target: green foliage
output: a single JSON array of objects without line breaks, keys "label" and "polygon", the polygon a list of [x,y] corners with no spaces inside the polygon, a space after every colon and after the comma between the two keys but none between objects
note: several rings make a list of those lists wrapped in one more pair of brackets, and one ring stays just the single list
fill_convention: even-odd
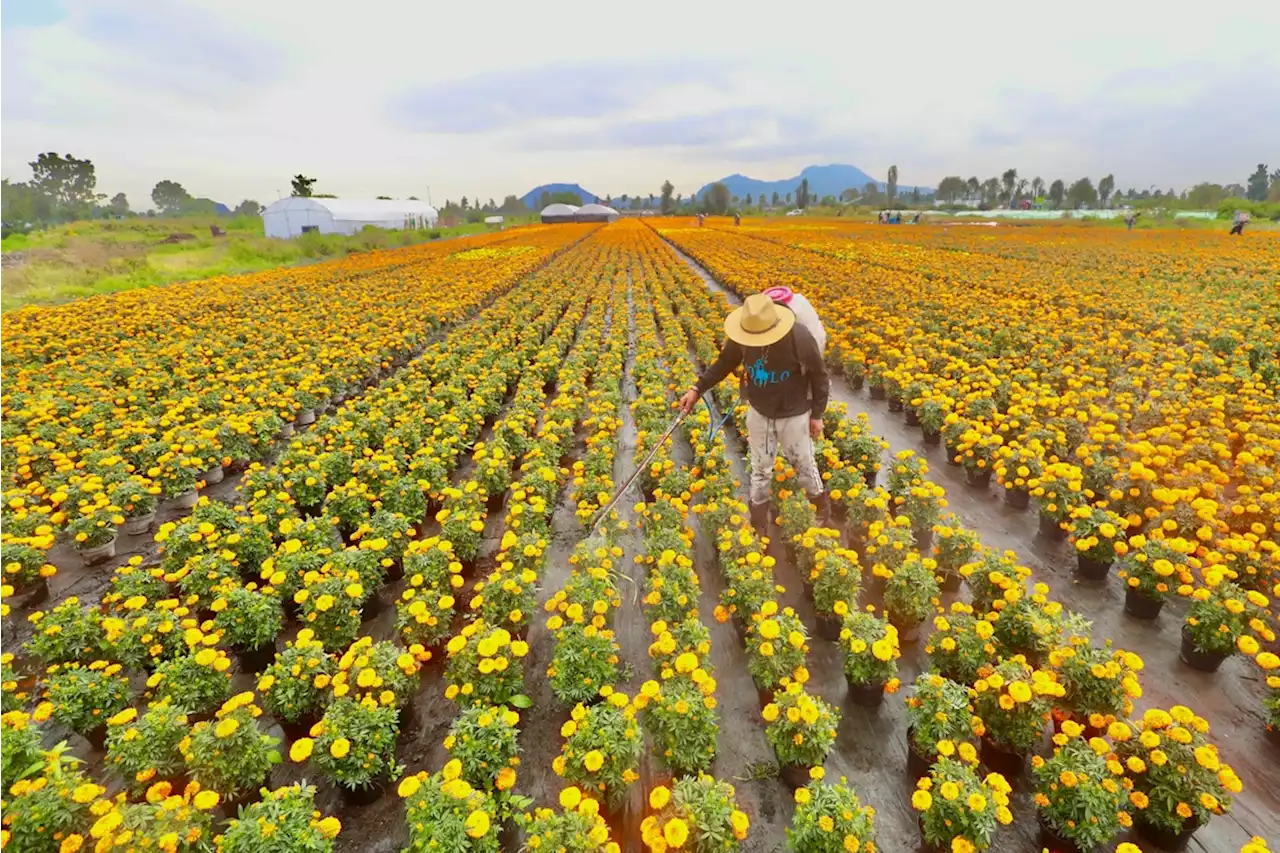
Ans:
[{"label": "green foliage", "polygon": [[46,687],[46,698],[52,705],[53,718],[83,735],[106,725],[107,719],[128,705],[130,694],[128,678],[119,664],[108,664],[102,661],[96,661],[87,667],[76,664],[51,667]]},{"label": "green foliage", "polygon": [[242,705],[233,708],[229,702],[219,713],[215,720],[197,723],[181,747],[191,778],[203,787],[231,796],[246,792],[264,783],[271,766],[279,760],[273,748],[279,741],[259,730],[255,715],[262,712],[253,705]]},{"label": "green foliage", "polygon": [[220,838],[219,849],[223,853],[331,853],[339,825],[336,818],[320,818],[315,810],[315,788],[304,783],[277,789],[267,794],[261,801],[248,806],[241,811],[238,819],[232,819]]},{"label": "green foliage", "polygon": [[842,781],[837,784],[814,782],[807,786],[808,795],[796,808],[791,824],[787,830],[787,847],[795,853],[845,853],[850,849],[863,850],[863,845],[874,840],[874,810],[862,805],[855,791]]},{"label": "green foliage", "polygon": [[179,744],[189,731],[186,714],[183,709],[163,700],[152,704],[140,718],[134,709],[126,709],[108,720],[108,728],[106,766],[129,787],[135,791],[145,790],[151,782],[181,774],[184,763]]}]

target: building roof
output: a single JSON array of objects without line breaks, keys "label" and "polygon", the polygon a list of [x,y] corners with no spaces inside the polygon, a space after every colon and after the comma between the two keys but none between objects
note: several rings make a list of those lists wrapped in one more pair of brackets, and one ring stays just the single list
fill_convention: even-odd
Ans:
[{"label": "building roof", "polygon": [[581,216],[594,215],[606,215],[619,216],[618,211],[614,208],[599,204],[593,203],[582,206],[577,210],[577,214]]},{"label": "building roof", "polygon": [[541,211],[541,216],[573,216],[580,210],[577,206],[560,203],[555,203],[548,206]]},{"label": "building roof", "polygon": [[264,210],[263,214],[286,211],[325,208],[336,220],[375,220],[408,215],[438,215],[438,211],[428,203],[417,200],[355,199],[302,197],[288,197],[275,201]]}]

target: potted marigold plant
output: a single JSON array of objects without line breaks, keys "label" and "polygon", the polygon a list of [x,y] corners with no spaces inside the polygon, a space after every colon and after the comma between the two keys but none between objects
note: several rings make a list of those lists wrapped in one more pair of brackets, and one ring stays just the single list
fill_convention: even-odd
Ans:
[{"label": "potted marigold plant", "polygon": [[[31,771],[22,778],[17,779],[5,791],[3,819],[5,850],[51,852],[64,845],[55,846],[55,837],[84,839],[90,828],[96,825],[93,807],[103,802],[108,811],[115,805],[109,800],[100,800],[106,789],[90,780],[79,769],[80,762],[60,748],[41,752],[33,763],[21,769]],[[13,736],[6,730],[3,741],[8,742]],[[74,842],[69,842],[64,849],[74,849]]]},{"label": "potted marigold plant", "polygon": [[232,799],[250,798],[266,780],[271,766],[279,762],[279,755],[275,748],[279,740],[260,731],[256,719],[262,712],[253,702],[253,693],[245,692],[230,698],[219,710],[215,720],[198,722],[191,728],[189,736],[179,743],[189,776],[203,787],[212,789]]},{"label": "potted marigold plant", "polygon": [[802,787],[809,777],[810,769],[822,765],[834,743],[840,717],[839,712],[828,705],[819,697],[810,695],[799,682],[792,681],[785,690],[776,692],[773,702],[763,708],[762,715],[767,723],[766,736],[778,759],[781,779],[793,788]]},{"label": "potted marigold plant", "polygon": [[1072,508],[1068,525],[1070,539],[1077,553],[1077,570],[1083,579],[1095,581],[1105,579],[1117,557],[1127,553],[1128,547],[1125,535],[1126,523],[1124,518],[1108,510],[1089,506],[1081,506]]},{"label": "potted marigold plant", "polygon": [[111,503],[119,507],[125,520],[121,526],[124,534],[135,536],[147,533],[155,518],[158,502],[159,487],[135,477],[117,484],[111,491]]},{"label": "potted marigold plant", "polygon": [[1087,740],[1082,736],[1083,727],[1067,720],[1062,733],[1056,735],[1053,755],[1049,758],[1033,757],[1032,764],[1035,786],[1034,798],[1040,825],[1040,844],[1052,853],[1092,853],[1099,850],[1122,829],[1132,824],[1128,809],[1125,770],[1107,741],[1097,737]]},{"label": "potted marigold plant", "polygon": [[865,563],[869,562],[873,577],[872,588],[888,580],[905,562],[908,558],[916,553],[916,544],[909,520],[904,517],[897,517],[871,522],[867,530],[867,537],[864,547]]},{"label": "potted marigold plant", "polygon": [[584,796],[576,787],[562,789],[560,796],[562,804],[560,811],[544,808],[516,816],[516,820],[526,833],[526,849],[535,850],[546,845],[546,849],[574,853],[619,853],[619,845],[611,839],[609,826],[600,812],[599,801],[589,796]]},{"label": "potted marigold plant", "polygon": [[1117,561],[1117,574],[1126,583],[1125,613],[1138,619],[1155,619],[1159,614],[1169,594],[1184,587],[1190,587],[1193,581],[1192,570],[1200,568],[1200,561],[1193,555],[1197,547],[1196,543],[1183,539],[1150,539],[1140,535],[1129,538],[1130,551]]},{"label": "potted marigold plant", "polygon": [[933,619],[934,630],[926,646],[930,669],[948,679],[964,684],[970,684],[975,681],[981,668],[994,662],[998,655],[993,641],[994,627],[986,618],[977,616],[971,606],[962,602],[953,602],[948,613],[941,613]]},{"label": "potted marigold plant", "polygon": [[[435,647],[451,634],[456,599],[451,588],[441,589],[438,585],[425,586],[421,583],[423,576],[418,572],[411,577],[409,587],[405,589],[397,602],[396,629],[405,642],[422,644],[427,647]],[[413,584],[414,579],[420,582]]]},{"label": "potted marigold plant", "polygon": [[290,746],[290,758],[296,762],[311,760],[319,772],[339,787],[345,799],[353,805],[366,805],[380,798],[384,784],[404,772],[395,759],[395,744],[399,731],[398,716],[394,708],[380,704],[369,697],[359,700],[346,696],[335,700],[312,730],[314,739],[299,739]]},{"label": "potted marigold plant", "polygon": [[503,628],[491,628],[481,619],[468,623],[447,645],[446,697],[464,706],[475,703],[490,704],[508,704],[523,694],[524,684],[522,659],[528,652],[527,642],[512,639],[510,632]]},{"label": "potted marigold plant", "polygon": [[1101,736],[1112,721],[1128,718],[1132,711],[1132,701],[1143,694],[1137,676],[1143,667],[1143,660],[1136,654],[1112,648],[1108,639],[1104,648],[1091,646],[1087,641],[1073,643],[1050,651],[1049,664],[1057,673],[1066,693],[1053,711],[1056,726],[1060,727],[1063,720],[1072,719],[1085,726],[1086,737]]},{"label": "potted marigold plant", "polygon": [[652,853],[681,848],[702,853],[733,853],[747,836],[750,825],[749,817],[737,807],[734,786],[704,774],[682,777],[670,786],[657,786],[650,791],[648,799],[650,814],[640,823],[641,839]]},{"label": "potted marigold plant", "polygon": [[961,434],[957,444],[956,455],[966,474],[966,483],[972,487],[984,489],[989,486],[997,452],[1003,440],[1001,435],[992,431],[988,424],[978,421],[972,421],[968,430]]},{"label": "potted marigold plant", "polygon": [[257,683],[257,689],[266,710],[278,719],[288,737],[292,740],[302,736],[317,722],[329,697],[329,686],[337,669],[334,661],[309,629],[303,628],[262,674]]},{"label": "potted marigold plant", "polygon": [[959,589],[962,581],[960,569],[974,560],[980,544],[980,538],[977,533],[961,526],[959,519],[953,513],[947,513],[933,527],[934,539],[933,556],[937,565],[940,592],[953,592]]},{"label": "potted marigold plant", "polygon": [[560,776],[613,808],[621,805],[629,785],[639,778],[638,766],[644,740],[635,719],[636,709],[624,693],[609,691],[606,703],[590,707],[578,705],[560,730],[565,742],[560,755],[553,761],[553,768]]},{"label": "potted marigold plant", "polygon": [[86,566],[91,566],[113,558],[115,554],[118,526],[124,523],[125,519],[118,507],[108,504],[98,504],[85,510],[67,524],[67,531]]},{"label": "potted marigold plant", "polygon": [[106,643],[101,614],[96,609],[88,608],[81,604],[78,597],[70,596],[48,612],[36,611],[27,618],[33,624],[32,635],[25,647],[35,657],[46,665],[78,661],[86,664],[100,657]]},{"label": "potted marigold plant", "polygon": [[813,566],[809,576],[815,610],[818,635],[824,639],[835,640],[839,638],[842,617],[857,605],[861,575],[855,552],[837,546],[819,549],[813,553]]},{"label": "potted marigold plant", "polygon": [[912,694],[906,698],[908,726],[908,771],[917,778],[926,775],[931,764],[941,755],[954,755],[958,749],[962,757],[976,756],[976,750],[968,740],[982,723],[974,716],[968,687],[935,674],[923,673],[914,682]]},{"label": "potted marigold plant", "polygon": [[795,853],[846,853],[850,851],[875,850],[874,809],[862,805],[855,791],[842,778],[838,784],[813,781],[795,793],[806,792],[802,797],[798,797],[794,815],[787,831],[787,847]]},{"label": "potted marigold plant", "polygon": [[407,650],[387,641],[375,642],[368,636],[359,639],[350,646],[337,661],[337,671],[332,678],[332,692],[335,697],[352,695],[358,698],[371,697],[381,705],[403,709],[409,702],[419,685],[417,677],[422,661],[429,658],[429,653],[420,646],[412,646]]},{"label": "potted marigold plant", "polygon": [[754,615],[752,625],[745,639],[748,657],[748,667],[764,705],[772,700],[772,692],[804,664],[808,649],[803,623],[790,607],[778,609],[774,602],[768,602],[761,612]]},{"label": "potted marigold plant", "polygon": [[252,582],[245,586],[229,584],[222,588],[219,596],[212,603],[211,608],[215,614],[214,625],[222,633],[224,641],[235,647],[242,671],[259,673],[272,663],[276,653],[275,640],[283,624],[283,609],[279,597],[268,587],[261,590]]},{"label": "potted marigold plant", "polygon": [[715,697],[704,694],[697,684],[682,678],[671,678],[660,684],[655,680],[645,681],[633,703],[640,711],[644,727],[654,741],[657,753],[673,772],[681,774],[699,773],[709,768],[716,755],[718,720]]},{"label": "potted marigold plant", "polygon": [[1083,488],[1083,472],[1076,466],[1063,462],[1055,462],[1046,465],[1042,474],[1029,480],[1030,494],[1036,505],[1039,513],[1039,534],[1054,541],[1066,538],[1066,522],[1072,509],[1086,503]]},{"label": "potted marigold plant", "polygon": [[242,809],[238,817],[230,820],[218,839],[218,850],[222,853],[258,853],[290,850],[302,853],[331,853],[334,840],[342,829],[338,817],[322,816],[316,809],[314,787],[303,783],[280,788],[265,793],[261,801],[249,805]]},{"label": "potted marigold plant", "polygon": [[920,779],[912,796],[912,806],[918,812],[922,838],[929,851],[951,851],[961,853],[986,850],[991,846],[997,827],[1012,822],[1012,815],[1008,807],[1010,787],[1003,775],[993,772],[981,779],[976,770],[977,759],[969,761],[944,756],[934,764],[926,777]]},{"label": "potted marigold plant", "polygon": [[225,701],[231,697],[230,659],[220,648],[204,647],[158,664],[146,683],[155,699],[168,699],[176,706],[186,709],[193,719],[207,718]]},{"label": "potted marigold plant", "polygon": [[102,749],[106,743],[108,719],[128,705],[130,696],[129,680],[119,664],[98,660],[87,666],[76,664],[54,665],[48,668],[45,684],[45,699],[50,704],[53,718],[84,737],[97,749]]},{"label": "potted marigold plant", "polygon": [[353,573],[343,575],[330,573],[313,575],[309,572],[305,587],[294,594],[293,599],[300,606],[299,618],[304,626],[312,629],[316,638],[330,651],[337,651],[349,645],[359,633],[361,621],[361,608],[366,596],[364,587]]},{"label": "potted marigold plant", "polygon": [[414,853],[443,850],[456,851],[460,853],[497,853],[501,848],[499,824],[501,808],[495,797],[484,790],[475,788],[461,778],[461,762],[451,759],[440,772],[429,775],[424,771],[400,780],[397,793],[405,801],[406,821],[409,831],[408,850]]},{"label": "potted marigold plant", "polygon": [[999,485],[1004,489],[1004,499],[1012,508],[1025,509],[1030,503],[1030,483],[1041,476],[1043,472],[1043,448],[1037,440],[1033,439],[1026,444],[1016,441],[1003,446],[997,451],[994,471]]},{"label": "potted marigold plant", "polygon": [[478,705],[462,710],[452,723],[444,743],[451,757],[461,762],[461,777],[474,786],[491,791],[504,791],[510,789],[515,780],[515,769],[519,763],[518,727],[519,717],[518,713],[503,706],[488,706]]},{"label": "potted marigold plant", "polygon": [[[1224,579],[1221,571],[1211,570],[1205,573],[1205,585],[1191,592],[1193,602],[1188,611],[1182,630],[1181,659],[1194,669],[1209,672],[1216,671],[1224,661],[1238,649],[1248,654],[1257,653],[1258,642],[1251,632],[1257,630],[1265,635],[1271,633],[1268,627],[1267,597],[1254,590],[1245,591],[1235,584]],[[1255,624],[1261,626],[1261,630],[1253,628]]]},{"label": "potted marigold plant", "polygon": [[554,693],[563,703],[570,704],[591,701],[598,697],[600,688],[616,681],[619,675],[620,648],[611,629],[598,629],[593,625],[568,624],[561,628],[556,634],[555,652],[546,672]]},{"label": "potted marigold plant", "polygon": [[1274,741],[1280,741],[1280,672],[1280,657],[1272,652],[1261,652],[1255,656],[1255,663],[1266,673],[1265,680],[1268,692],[1263,701],[1264,707],[1267,713],[1266,730],[1269,737]]},{"label": "potted marigold plant", "polygon": [[126,708],[108,719],[106,766],[111,770],[135,792],[143,791],[153,782],[159,779],[169,780],[177,791],[185,786],[185,769],[180,744],[189,731],[186,713],[165,700],[150,705],[140,718],[135,708]]},{"label": "potted marigold plant", "polygon": [[1022,772],[1026,756],[1039,741],[1049,720],[1052,700],[1063,697],[1065,690],[1051,671],[1034,669],[1018,656],[981,669],[973,688],[974,712],[981,720],[980,730],[983,760],[988,766],[1006,776],[1016,776]]},{"label": "potted marigold plant", "polygon": [[900,515],[908,519],[919,550],[926,553],[930,552],[933,546],[934,528],[941,518],[942,511],[947,505],[944,488],[930,481],[926,480],[911,487],[903,498],[898,509]]},{"label": "potted marigold plant", "polygon": [[1174,706],[1167,711],[1153,707],[1131,725],[1121,722],[1113,723],[1108,731],[1132,784],[1130,802],[1135,807],[1134,822],[1139,836],[1162,850],[1182,850],[1193,834],[1216,814],[1225,814],[1231,810],[1232,796],[1241,793],[1242,783],[1231,767],[1220,759],[1217,747],[1208,740],[1209,723],[1185,706]]},{"label": "potted marigold plant", "polygon": [[869,708],[876,707],[881,703],[886,692],[895,692],[899,685],[897,677],[897,661],[900,656],[897,629],[882,618],[866,611],[851,611],[845,618],[839,640],[844,654],[844,667],[850,698],[858,705]]},{"label": "potted marigold plant", "polygon": [[918,639],[920,625],[934,610],[940,592],[936,578],[936,564],[931,558],[922,558],[912,552],[886,582],[884,596],[884,607],[889,621],[897,627],[901,643],[912,643]]}]

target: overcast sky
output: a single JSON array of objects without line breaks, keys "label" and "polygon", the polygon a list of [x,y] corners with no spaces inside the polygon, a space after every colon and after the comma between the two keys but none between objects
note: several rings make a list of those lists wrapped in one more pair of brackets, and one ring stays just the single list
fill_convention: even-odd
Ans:
[{"label": "overcast sky", "polygon": [[852,163],[878,178],[897,163],[902,184],[934,185],[946,174],[987,177],[1014,165],[1024,177],[1066,178],[1114,173],[1119,187],[1184,187],[1202,180],[1243,183],[1259,161],[1280,165],[1280,0],[1216,2],[1121,0],[832,3],[613,2],[470,0],[466,3],[295,0],[4,0],[0,124],[3,176],[26,181],[34,154],[47,149],[93,159],[101,193],[126,192],[135,208],[150,206],[149,191],[159,179],[177,179],[190,193],[233,204],[246,197],[266,203],[289,191],[289,177],[300,171],[320,179],[315,191],[353,197],[374,195],[496,198],[552,181],[577,182],[600,196],[656,192],[665,178],[685,193],[732,172],[779,180],[812,163]]}]

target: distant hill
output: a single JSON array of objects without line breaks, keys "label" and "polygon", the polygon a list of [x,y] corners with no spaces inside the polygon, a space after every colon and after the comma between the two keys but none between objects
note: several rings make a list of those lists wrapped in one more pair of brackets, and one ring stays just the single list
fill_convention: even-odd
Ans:
[{"label": "distant hill", "polygon": [[[840,164],[821,166],[815,165],[806,167],[799,175],[781,180],[767,181],[736,174],[724,178],[719,181],[727,186],[733,196],[744,198],[749,193],[756,199],[762,194],[769,198],[775,192],[784,197],[789,193],[795,193],[803,180],[807,178],[811,195],[818,197],[829,195],[838,197],[846,189],[852,188],[861,192],[867,183],[874,182],[882,191],[885,185],[884,180],[877,180],[855,166]],[[710,182],[697,192],[698,197],[704,196],[710,186]],[[914,187],[900,185],[899,192],[910,192]]]},{"label": "distant hill", "polygon": [[551,183],[537,186],[521,197],[521,201],[530,209],[539,209],[539,200],[543,192],[553,195],[562,192],[569,192],[574,193],[581,197],[584,204],[591,203],[597,200],[597,196],[585,190],[579,185],[575,183]]}]

